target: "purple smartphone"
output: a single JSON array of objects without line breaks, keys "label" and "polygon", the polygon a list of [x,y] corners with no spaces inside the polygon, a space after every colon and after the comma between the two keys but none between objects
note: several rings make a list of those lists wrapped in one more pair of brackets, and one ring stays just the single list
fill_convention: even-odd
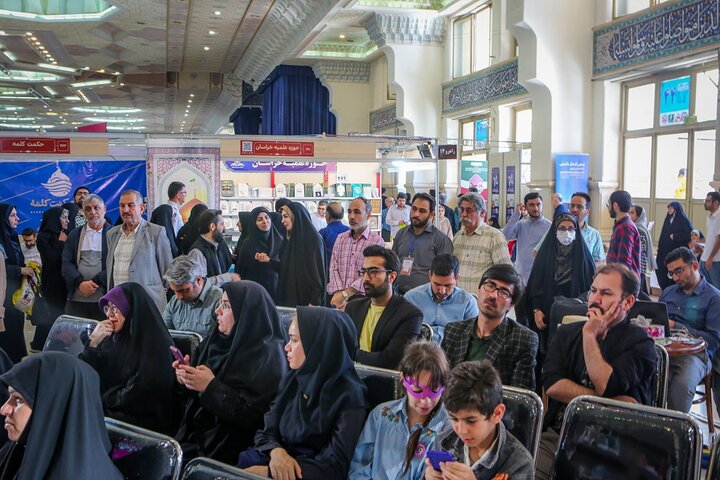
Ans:
[{"label": "purple smartphone", "polygon": [[172,345],[169,347],[170,351],[175,359],[176,360],[182,365],[187,365],[187,363],[182,353],[176,346]]},{"label": "purple smartphone", "polygon": [[429,450],[426,455],[434,469],[439,472],[441,471],[440,462],[452,462],[456,461],[450,452],[442,451]]}]

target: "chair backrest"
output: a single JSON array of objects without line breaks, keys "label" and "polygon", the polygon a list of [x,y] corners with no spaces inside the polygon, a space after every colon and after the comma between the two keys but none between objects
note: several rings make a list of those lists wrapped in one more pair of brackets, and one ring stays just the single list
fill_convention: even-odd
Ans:
[{"label": "chair backrest", "polygon": [[112,419],[106,417],[105,421],[112,446],[111,459],[126,479],[142,479],[175,480],[179,479],[182,467],[182,451],[180,445],[173,438],[129,424]]},{"label": "chair backrest", "polygon": [[577,298],[569,298],[560,296],[555,298],[550,310],[548,322],[548,341],[551,340],[559,325],[561,325],[563,317],[570,315],[579,315],[583,316],[587,315],[587,303]]},{"label": "chair backrest", "polygon": [[242,479],[257,480],[266,479],[266,477],[259,476],[217,461],[209,458],[202,457],[198,457],[187,463],[182,473],[182,480],[231,480]]},{"label": "chair backrest", "polygon": [[49,333],[43,351],[62,351],[77,357],[82,352],[88,340],[89,335],[94,329],[98,322],[95,320],[65,315],[61,315],[55,321]]},{"label": "chair backrest", "polygon": [[288,331],[293,317],[296,313],[296,308],[278,306],[277,309],[280,318],[280,322],[283,330],[283,334],[286,344],[289,340],[289,335]]},{"label": "chair backrest", "polygon": [[705,480],[720,480],[720,436],[718,436],[713,443],[710,458],[710,463],[709,463]]},{"label": "chair backrest", "polygon": [[184,355],[189,355],[192,359],[203,338],[199,333],[191,331],[169,330],[171,336],[174,344]]},{"label": "chair backrest", "polygon": [[405,393],[401,378],[401,373],[398,371],[363,365],[356,363],[355,366],[356,371],[365,384],[368,390],[367,395],[368,411],[385,402],[395,400],[403,397]]},{"label": "chair backrest", "polygon": [[515,436],[526,448],[535,459],[542,431],[543,411],[543,405],[541,399],[536,393],[532,391],[510,386],[503,386],[503,402],[506,408],[506,411],[503,417],[503,422],[507,430]]},{"label": "chair backrest", "polygon": [[700,462],[702,450],[702,432],[696,420],[684,413],[590,396],[581,396],[573,400],[566,409],[551,477],[555,479],[604,478],[659,478],[671,480],[698,479],[700,472]]},{"label": "chair backrest", "polygon": [[433,327],[426,323],[422,323],[421,328],[421,330],[418,338],[421,340],[432,341],[434,332]]},{"label": "chair backrest", "polygon": [[667,351],[663,346],[656,343],[655,348],[657,356],[657,370],[652,380],[653,392],[651,406],[659,408],[666,408],[667,404],[668,376],[669,355]]}]

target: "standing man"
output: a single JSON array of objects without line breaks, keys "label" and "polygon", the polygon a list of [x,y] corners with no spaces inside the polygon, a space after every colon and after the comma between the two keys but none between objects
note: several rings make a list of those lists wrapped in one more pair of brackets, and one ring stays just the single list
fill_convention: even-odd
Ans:
[{"label": "standing man", "polygon": [[631,196],[628,192],[620,190],[612,193],[607,205],[610,217],[615,220],[607,257],[607,263],[619,263],[626,266],[640,278],[642,274],[641,269],[640,252],[641,248],[640,237],[638,230],[629,215],[629,211],[633,204]]},{"label": "standing man", "polygon": [[316,230],[319,231],[323,228],[327,226],[326,213],[327,206],[328,204],[327,200],[320,200],[318,203],[316,212],[312,212],[310,213],[312,223]]},{"label": "standing man", "polygon": [[475,192],[470,192],[461,196],[458,205],[461,221],[461,228],[453,240],[454,252],[460,263],[460,277],[459,286],[469,292],[475,292],[485,272],[490,266],[498,264],[511,264],[506,238],[501,231],[485,224],[486,209],[483,197]]},{"label": "standing man", "polygon": [[539,342],[537,334],[506,316],[508,312],[523,295],[522,280],[511,265],[499,264],[487,269],[477,290],[479,313],[476,317],[447,325],[442,346],[452,367],[464,361],[489,360],[497,370],[504,384],[535,391],[536,387],[535,370],[536,358]]},{"label": "standing man", "polygon": [[426,283],[429,275],[432,259],[439,254],[453,254],[453,248],[452,241],[432,224],[435,214],[435,199],[427,193],[418,193],[413,198],[411,210],[411,227],[400,230],[393,242],[392,250],[400,258],[401,264],[400,274],[396,281],[398,291],[401,295],[413,288]]},{"label": "standing man", "polygon": [[396,205],[389,206],[385,222],[390,225],[391,235],[391,239],[394,240],[400,230],[406,227],[410,222],[410,208],[406,204],[407,197],[405,193],[398,193]]},{"label": "standing man", "polygon": [[344,215],[344,209],[341,203],[336,201],[333,201],[327,205],[326,214],[327,226],[319,230],[319,234],[323,240],[325,249],[326,269],[329,268],[333,248],[337,239],[338,235],[351,229],[342,222]]},{"label": "standing man", "polygon": [[220,210],[207,210],[201,214],[198,220],[198,226],[200,235],[189,251],[188,256],[198,262],[203,270],[203,276],[207,278],[209,283],[218,287],[228,282],[239,280],[239,275],[235,273],[228,273],[232,262],[231,255],[223,237],[225,230],[224,220]]},{"label": "standing man", "polygon": [[[517,239],[515,268],[522,280],[524,286],[526,286],[534,260],[533,250],[544,237],[551,225],[553,223],[542,215],[542,198],[539,192],[531,192],[524,196],[524,205],[517,204],[515,212],[510,218],[502,231],[507,240]],[[527,211],[527,218],[523,218],[523,210]]]},{"label": "standing man", "polygon": [[720,193],[716,191],[712,191],[707,194],[704,204],[705,210],[709,212],[706,224],[706,239],[705,248],[701,257],[701,265],[703,274],[706,280],[717,288],[720,288]]},{"label": "standing man", "polygon": [[371,202],[363,197],[358,197],[351,202],[348,208],[348,217],[350,225],[350,230],[339,234],[335,242],[330,259],[329,280],[327,291],[331,296],[330,303],[337,308],[343,310],[350,299],[357,295],[364,295],[363,277],[358,272],[362,268],[364,257],[363,253],[367,247],[373,245],[384,246],[384,242],[378,234],[371,231],[369,224],[369,219],[371,211]]},{"label": "standing man", "polygon": [[126,282],[136,282],[143,286],[155,303],[161,313],[164,309],[166,304],[166,295],[163,275],[172,261],[170,246],[164,228],[147,222],[142,216],[146,207],[141,193],[135,190],[126,190],[120,195],[119,209],[123,223],[110,229],[107,233],[108,254],[107,259],[107,290]]},{"label": "standing man", "polygon": [[40,254],[37,247],[37,236],[36,232],[33,228],[29,227],[22,230],[21,234],[23,242],[20,245],[25,261],[26,266],[29,261],[34,261],[40,266],[42,266],[42,262]]},{"label": "standing man", "polygon": [[176,238],[180,229],[184,224],[180,212],[180,208],[185,202],[187,194],[187,190],[184,183],[177,181],[170,182],[168,189],[168,195],[169,201],[166,203],[173,209],[172,220],[174,231]]},{"label": "standing man", "polygon": [[90,193],[89,187],[84,186],[80,186],[73,192],[73,201],[61,206],[69,212],[69,224],[67,230],[69,234],[73,229],[84,225],[86,221],[83,210],[83,201]]},{"label": "standing man", "polygon": [[111,227],[105,220],[106,207],[102,198],[97,195],[91,194],[83,200],[83,210],[86,220],[84,225],[71,231],[65,244],[62,255],[62,275],[67,287],[68,299],[65,309],[66,314],[90,319],[101,320],[107,319],[97,304],[99,300],[107,291],[107,283],[108,279],[106,270],[108,249],[107,234]]},{"label": "standing man", "polygon": [[386,219],[389,208],[395,204],[395,199],[392,197],[385,197],[383,201],[383,208],[381,212],[381,231],[382,237],[385,242],[389,242],[391,239],[391,228],[389,224],[387,224]]}]

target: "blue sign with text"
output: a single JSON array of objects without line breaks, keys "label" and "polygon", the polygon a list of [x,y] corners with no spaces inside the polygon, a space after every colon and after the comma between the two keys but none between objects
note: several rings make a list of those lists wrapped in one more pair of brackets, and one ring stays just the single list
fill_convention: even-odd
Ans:
[{"label": "blue sign with text", "polygon": [[556,186],[555,191],[561,194],[564,202],[568,203],[572,194],[576,192],[588,192],[589,168],[589,154],[556,154],[555,159],[555,176]]}]

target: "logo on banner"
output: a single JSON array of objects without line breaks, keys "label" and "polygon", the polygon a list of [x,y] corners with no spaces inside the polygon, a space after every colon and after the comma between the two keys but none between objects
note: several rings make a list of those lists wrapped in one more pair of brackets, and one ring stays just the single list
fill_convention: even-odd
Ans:
[{"label": "logo on banner", "polygon": [[63,197],[69,194],[72,188],[72,183],[69,177],[63,173],[58,166],[56,170],[48,179],[47,182],[40,184],[48,190],[50,194],[56,197]]}]

